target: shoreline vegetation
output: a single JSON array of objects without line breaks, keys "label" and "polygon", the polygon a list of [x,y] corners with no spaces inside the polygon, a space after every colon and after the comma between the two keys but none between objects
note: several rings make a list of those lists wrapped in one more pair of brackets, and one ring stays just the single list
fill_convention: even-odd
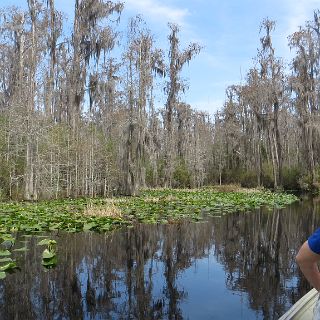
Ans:
[{"label": "shoreline vegetation", "polygon": [[[28,238],[34,236],[40,237],[55,236],[59,231],[74,232],[82,232],[91,231],[103,233],[122,227],[131,227],[136,223],[177,223],[182,220],[199,221],[206,215],[212,215],[220,217],[226,214],[236,212],[248,212],[263,206],[270,208],[282,208],[299,199],[295,195],[283,193],[275,193],[262,189],[246,189],[233,185],[192,189],[150,189],[142,190],[139,196],[133,196],[110,198],[88,198],[66,199],[32,202],[0,202],[0,279],[6,278],[7,273],[19,268],[19,264],[14,257],[19,253],[28,251]],[[42,253],[42,266],[49,269],[57,265],[56,240],[47,238],[41,240],[37,245],[46,246]],[[22,247],[20,241],[16,241],[18,237],[25,237]]]},{"label": "shoreline vegetation", "polygon": [[104,232],[123,226],[129,226],[135,223],[173,223],[183,219],[199,220],[203,218],[203,213],[211,215],[222,215],[238,211],[243,212],[254,210],[262,206],[281,208],[297,200],[295,195],[284,193],[276,193],[263,189],[248,189],[232,186],[219,186],[196,189],[150,189],[142,190],[139,196],[134,196],[107,198],[88,198],[66,199],[32,202],[0,202],[0,234],[15,232],[24,232],[29,233],[46,232],[62,230],[69,232],[91,231]]},{"label": "shoreline vegetation", "polygon": [[167,186],[177,188],[236,183],[246,187],[263,186],[267,188],[319,192],[320,184],[320,111],[320,68],[320,11],[316,10],[313,17],[288,37],[288,45],[293,53],[291,62],[279,57],[273,39],[276,26],[274,20],[264,19],[257,33],[257,49],[253,53],[254,63],[244,75],[243,81],[229,85],[226,89],[225,99],[212,114],[201,111],[201,103],[196,106],[185,100],[189,84],[185,77],[186,68],[202,55],[203,44],[183,41],[182,27],[170,22],[167,30],[158,39],[139,14],[127,20],[123,19],[124,3],[102,0],[74,0],[74,15],[68,20],[63,12],[58,11],[54,0],[30,0],[25,7],[0,8],[0,66],[1,74],[0,101],[0,199],[23,199],[29,201],[54,198],[103,197],[116,194],[136,195],[142,187]]}]

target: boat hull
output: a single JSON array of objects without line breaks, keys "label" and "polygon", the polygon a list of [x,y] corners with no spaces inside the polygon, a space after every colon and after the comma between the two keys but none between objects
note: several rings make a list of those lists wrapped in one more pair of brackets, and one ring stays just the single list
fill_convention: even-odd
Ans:
[{"label": "boat hull", "polygon": [[313,318],[313,309],[319,296],[318,292],[316,289],[312,289],[294,304],[279,320],[312,320]]}]

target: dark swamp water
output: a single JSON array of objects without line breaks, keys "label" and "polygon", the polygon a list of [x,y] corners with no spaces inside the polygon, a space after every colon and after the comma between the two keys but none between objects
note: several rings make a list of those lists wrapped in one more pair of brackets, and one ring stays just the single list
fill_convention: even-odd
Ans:
[{"label": "dark swamp water", "polygon": [[208,219],[200,223],[186,222],[168,225],[139,225],[130,229],[116,231],[109,235],[90,233],[68,234],[63,233],[51,235],[58,243],[58,264],[55,269],[45,270],[41,264],[42,247],[36,245],[39,239],[33,236],[28,243],[29,251],[14,253],[21,269],[0,282],[0,319],[46,319],[181,319],[277,319],[296,301],[310,289],[307,283],[298,271],[295,261],[296,251],[309,234],[320,225],[320,205],[316,199],[299,202],[281,210],[267,211],[262,209],[252,213],[232,214]]}]

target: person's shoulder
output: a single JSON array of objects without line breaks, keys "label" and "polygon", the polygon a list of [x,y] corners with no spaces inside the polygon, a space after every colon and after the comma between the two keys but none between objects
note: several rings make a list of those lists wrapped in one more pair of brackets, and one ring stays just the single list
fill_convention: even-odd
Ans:
[{"label": "person's shoulder", "polygon": [[320,228],[318,228],[308,239],[308,244],[311,250],[315,253],[320,254]]}]

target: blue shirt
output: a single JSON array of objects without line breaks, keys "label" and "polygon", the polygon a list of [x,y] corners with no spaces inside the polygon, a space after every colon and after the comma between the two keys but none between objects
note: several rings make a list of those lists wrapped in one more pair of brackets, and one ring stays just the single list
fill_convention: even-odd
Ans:
[{"label": "blue shirt", "polygon": [[314,253],[319,254],[320,254],[320,228],[318,228],[308,239],[308,243],[309,247]]}]

